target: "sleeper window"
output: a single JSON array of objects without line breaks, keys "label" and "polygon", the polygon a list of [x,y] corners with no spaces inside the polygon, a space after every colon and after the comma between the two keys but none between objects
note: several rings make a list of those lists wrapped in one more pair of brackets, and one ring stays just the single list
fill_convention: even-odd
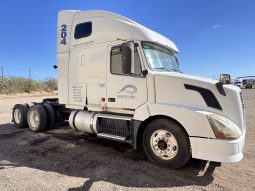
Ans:
[{"label": "sleeper window", "polygon": [[87,37],[91,35],[92,31],[92,24],[91,22],[87,22],[85,23],[77,24],[75,28],[75,32],[74,37],[75,39],[79,39]]}]

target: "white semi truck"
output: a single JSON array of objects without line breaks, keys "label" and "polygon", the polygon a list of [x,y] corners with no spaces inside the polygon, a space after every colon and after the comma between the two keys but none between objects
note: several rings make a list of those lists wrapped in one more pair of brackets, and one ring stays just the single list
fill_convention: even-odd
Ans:
[{"label": "white semi truck", "polygon": [[222,162],[236,162],[242,159],[246,128],[245,123],[243,99],[241,89],[230,84],[230,75],[222,75],[219,81],[183,74],[179,69],[179,64],[176,56],[178,52],[176,45],[169,39],[125,17],[107,11],[60,11],[58,19],[58,33],[57,45],[58,73],[58,99],[46,99],[39,103],[33,103],[32,107],[27,104],[16,104],[13,109],[13,121],[16,127],[21,128],[29,126],[35,132],[44,131],[53,126],[58,121],[68,120],[71,128],[82,132],[95,134],[99,137],[127,143],[132,145],[136,149],[140,144],[150,160],[162,166],[174,169],[184,166],[190,158],[194,158]]}]

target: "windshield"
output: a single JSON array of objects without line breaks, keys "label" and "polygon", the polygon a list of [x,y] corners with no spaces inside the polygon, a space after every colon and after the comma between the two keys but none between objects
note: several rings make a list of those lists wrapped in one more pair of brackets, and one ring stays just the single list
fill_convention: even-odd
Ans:
[{"label": "windshield", "polygon": [[143,49],[145,56],[150,68],[153,70],[173,71],[177,71],[180,72],[178,64],[177,59],[174,54],[171,50],[158,45],[154,43],[144,42],[142,42]]}]

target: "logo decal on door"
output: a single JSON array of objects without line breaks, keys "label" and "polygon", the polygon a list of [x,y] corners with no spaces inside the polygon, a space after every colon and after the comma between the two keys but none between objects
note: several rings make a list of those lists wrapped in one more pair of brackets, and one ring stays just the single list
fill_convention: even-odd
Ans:
[{"label": "logo decal on door", "polygon": [[119,94],[123,92],[127,93],[128,94],[134,94],[138,91],[137,90],[136,86],[132,85],[127,85],[123,87],[118,93]]},{"label": "logo decal on door", "polygon": [[127,85],[123,87],[118,93],[117,98],[122,99],[131,100],[129,99],[134,100],[135,98],[135,94],[137,91],[137,90],[136,86],[132,85]]}]

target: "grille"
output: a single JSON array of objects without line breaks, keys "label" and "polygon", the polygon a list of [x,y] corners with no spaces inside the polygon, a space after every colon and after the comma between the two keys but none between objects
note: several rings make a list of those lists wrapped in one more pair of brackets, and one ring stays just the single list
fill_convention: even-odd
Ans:
[{"label": "grille", "polygon": [[240,98],[242,107],[243,117],[245,121],[245,111],[244,104],[243,95],[241,91],[240,93]]}]

